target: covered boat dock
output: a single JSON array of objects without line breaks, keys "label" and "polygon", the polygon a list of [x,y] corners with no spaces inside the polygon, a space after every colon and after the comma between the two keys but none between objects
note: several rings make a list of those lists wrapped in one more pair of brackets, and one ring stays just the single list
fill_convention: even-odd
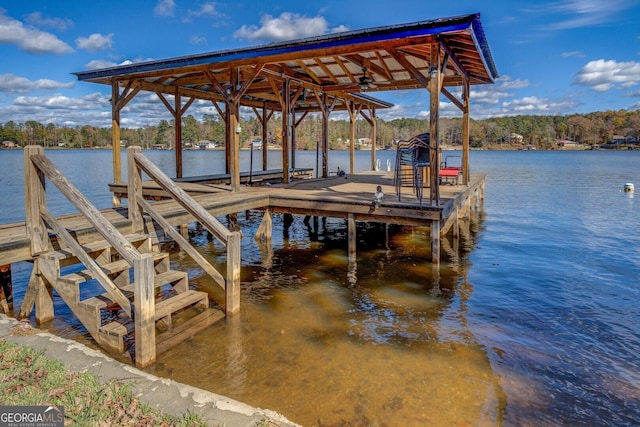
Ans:
[{"label": "covered boat dock", "polygon": [[[428,181],[430,205],[440,204],[439,113],[441,94],[462,111],[462,148],[461,179],[463,186],[469,183],[469,137],[470,85],[492,84],[498,75],[478,14],[462,16],[358,30],[240,49],[226,50],[75,73],[80,81],[109,85],[112,91],[113,155],[113,180],[115,184],[122,183],[120,144],[120,122],[122,109],[141,92],[154,92],[174,117],[176,178],[183,179],[181,118],[196,101],[210,101],[226,123],[226,170],[211,173],[228,173],[231,190],[238,191],[241,184],[239,158],[240,107],[250,110],[261,120],[263,130],[262,141],[267,141],[267,123],[278,111],[282,121],[282,182],[286,184],[291,180],[290,170],[295,168],[295,129],[309,113],[321,114],[323,126],[321,146],[322,156],[322,177],[328,177],[329,130],[331,113],[337,111],[347,112],[350,122],[350,143],[351,159],[348,173],[354,173],[355,122],[358,117],[364,118],[371,126],[371,170],[375,170],[376,152],[376,111],[393,105],[369,95],[378,92],[418,89],[424,89],[430,112],[430,155]],[[263,150],[262,170],[266,170],[268,150]],[[119,204],[119,198],[114,196],[114,206]]]}]

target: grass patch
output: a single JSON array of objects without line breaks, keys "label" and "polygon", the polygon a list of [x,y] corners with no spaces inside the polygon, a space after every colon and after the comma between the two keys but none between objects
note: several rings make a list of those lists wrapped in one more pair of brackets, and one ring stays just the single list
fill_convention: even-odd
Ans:
[{"label": "grass patch", "polygon": [[102,384],[96,374],[71,372],[60,362],[48,359],[40,352],[0,339],[0,404],[13,406],[21,405],[63,406],[65,414],[65,426],[74,424],[97,426],[129,425],[138,426],[207,426],[196,414],[187,414],[181,418],[173,417],[141,403],[131,392],[131,384],[114,380]]}]

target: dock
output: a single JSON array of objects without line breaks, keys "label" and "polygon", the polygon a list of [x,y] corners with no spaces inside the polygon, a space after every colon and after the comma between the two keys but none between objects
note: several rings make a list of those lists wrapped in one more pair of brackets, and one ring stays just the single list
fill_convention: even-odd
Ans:
[{"label": "dock", "polygon": [[[441,237],[451,231],[455,238],[460,235],[461,219],[483,203],[486,176],[469,172],[470,86],[492,84],[498,75],[478,14],[352,31],[304,39],[73,73],[82,81],[105,85],[111,89],[113,208],[100,211],[45,157],[42,146],[25,146],[25,222],[0,226],[0,267],[24,260],[35,263],[18,317],[27,319],[35,311],[36,323],[48,322],[54,318],[53,290],[68,305],[96,342],[109,353],[129,351],[139,368],[155,363],[157,354],[178,344],[208,326],[240,311],[241,230],[237,224],[223,225],[216,217],[251,210],[264,212],[255,237],[268,246],[272,240],[272,214],[346,218],[349,262],[356,259],[357,221],[423,226],[430,231],[431,260],[435,271],[440,262]],[[121,144],[121,115],[130,101],[142,92],[155,93],[174,119],[175,180],[168,177],[135,146],[127,147],[126,182],[123,178]],[[377,132],[376,111],[394,106],[370,95],[375,91],[422,89],[429,106],[430,128],[397,142],[395,172],[375,172],[376,152]],[[210,101],[225,124],[225,174],[184,178],[182,128],[183,116],[195,101]],[[241,107],[254,113],[262,128],[262,142],[280,140],[281,172],[267,170],[269,150],[262,150],[262,173],[240,171]],[[462,112],[461,165],[450,175],[441,175],[439,114],[441,94]],[[224,291],[224,301],[210,308],[207,293],[189,289],[187,272],[172,270],[168,253],[161,251],[160,238],[172,239]],[[307,179],[312,171],[295,169],[296,128],[309,113],[321,117],[319,178]],[[341,112],[349,116],[349,165],[344,175],[330,176],[328,158],[331,142],[331,113]],[[219,271],[183,236],[184,225],[197,222],[226,248],[226,265]],[[356,123],[360,119],[369,124],[371,147],[371,172],[357,172],[355,166]],[[78,209],[78,214],[55,218],[47,208],[45,181],[52,184]],[[172,315],[188,311],[193,317],[173,328]],[[373,203],[378,186],[384,193],[381,203]],[[66,274],[65,266],[78,265],[78,273]],[[281,121],[274,136],[269,130],[275,120]],[[91,282],[93,295],[87,298],[85,282]],[[105,318],[113,309],[118,316]],[[126,208],[119,202],[127,197]]]},{"label": "dock", "polygon": [[[432,263],[437,267],[440,261],[440,238],[451,230],[459,237],[459,219],[480,206],[484,197],[485,175],[473,175],[466,185],[442,185],[440,203],[425,202],[417,196],[423,192],[414,185],[402,187],[395,172],[374,171],[256,186],[242,186],[236,191],[229,185],[177,181],[170,179],[142,154],[139,147],[130,147],[128,151],[129,182],[117,189],[119,199],[128,198],[127,206],[98,211],[45,156],[42,147],[30,146],[25,149],[26,222],[0,226],[0,252],[3,266],[22,261],[32,261],[34,266],[19,313],[19,318],[28,318],[35,309],[36,322],[41,323],[54,319],[53,289],[63,299],[101,347],[112,353],[130,352],[137,365],[144,367],[155,361],[157,354],[167,350],[221,319],[238,312],[240,308],[241,230],[237,224],[223,225],[215,217],[226,216],[233,218],[240,212],[255,210],[264,212],[254,238],[271,245],[273,214],[346,218],[348,229],[347,250],[350,263],[356,259],[357,221],[423,226],[429,228]],[[210,307],[207,293],[189,289],[187,272],[171,270],[169,254],[160,250],[160,243],[172,239],[223,289],[225,298],[223,311]],[[186,225],[196,221],[227,248],[226,271],[219,271],[192,246],[182,233]],[[78,214],[54,217],[46,207],[45,176],[79,210]],[[81,290],[88,281],[97,281],[99,287],[93,296],[81,298]],[[172,315],[187,311],[193,313],[188,321],[172,328]],[[65,273],[64,266],[77,264],[86,268],[76,273]],[[380,188],[385,195],[380,203],[373,203],[373,196]],[[122,314],[105,321],[105,315],[114,309]],[[7,301],[3,298],[3,311],[8,312]],[[151,180],[142,181],[143,171]],[[165,297],[154,301],[159,294]]]},{"label": "dock", "polygon": [[[455,219],[464,215],[469,207],[475,206],[483,200],[486,174],[472,174],[469,185],[444,185],[440,187],[442,198],[438,206],[421,206],[409,187],[405,188],[400,202],[395,192],[392,173],[370,171],[339,177],[300,180],[287,184],[253,187],[243,186],[239,192],[231,192],[228,186],[177,181],[178,185],[188,193],[213,216],[229,215],[248,210],[270,210],[275,212],[324,217],[352,218],[356,221],[366,221],[430,227],[439,227],[440,235],[449,232]],[[0,253],[5,264],[31,260],[30,245],[24,222],[0,225]],[[172,225],[177,227],[193,221],[191,215],[175,201],[167,200],[167,193],[152,181],[144,181],[143,190],[146,198],[159,200],[153,204],[167,219]],[[95,228],[82,216],[72,214],[59,217],[61,224],[76,231],[76,236],[81,243],[89,242],[96,238]],[[131,227],[126,206],[100,211],[118,230],[126,230]],[[372,211],[371,202],[377,185],[381,185],[385,195],[382,205]],[[110,184],[110,189],[122,197],[127,197],[127,183]]]}]

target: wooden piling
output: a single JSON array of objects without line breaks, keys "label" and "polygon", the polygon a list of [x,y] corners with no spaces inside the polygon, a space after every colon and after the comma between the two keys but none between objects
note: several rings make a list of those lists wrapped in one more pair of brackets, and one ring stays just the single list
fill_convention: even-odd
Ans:
[{"label": "wooden piling", "polygon": [[136,363],[137,367],[145,367],[156,362],[155,306],[154,271],[153,254],[141,254],[140,258],[134,259],[133,263],[134,273],[134,290],[135,312],[134,318],[136,351],[135,353]]},{"label": "wooden piling", "polygon": [[357,232],[355,216],[353,213],[349,213],[348,216],[348,257],[350,261],[354,261],[356,258],[356,254]]},{"label": "wooden piling", "polygon": [[11,271],[11,264],[5,265],[0,265],[0,313],[10,314],[9,304],[12,303],[13,296],[12,294]]},{"label": "wooden piling", "polygon": [[240,308],[240,281],[241,259],[241,233],[237,231],[230,234],[227,241],[227,276],[225,288],[225,310],[227,315],[230,315],[239,312]]}]

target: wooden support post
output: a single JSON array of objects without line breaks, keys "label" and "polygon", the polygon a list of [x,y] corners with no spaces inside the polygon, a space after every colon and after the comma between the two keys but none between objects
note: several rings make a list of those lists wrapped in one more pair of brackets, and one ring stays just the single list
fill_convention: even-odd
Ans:
[{"label": "wooden support post", "polygon": [[376,148],[377,130],[377,126],[375,114],[375,108],[370,106],[371,115],[371,119],[370,123],[371,127],[371,171],[375,170],[376,166]]},{"label": "wooden support post", "polygon": [[227,106],[230,131],[230,143],[229,147],[230,169],[229,171],[230,175],[230,181],[231,189],[234,193],[240,191],[240,174],[239,151],[240,132],[239,125],[239,104],[235,101]]},{"label": "wooden support post", "polygon": [[358,109],[354,102],[350,101],[348,104],[349,122],[349,173],[354,175],[355,171],[355,141],[356,137],[355,126],[356,117],[358,113]]},{"label": "wooden support post", "polygon": [[240,311],[240,293],[241,247],[241,232],[233,232],[229,237],[227,243],[227,275],[225,289],[225,311],[227,315],[231,315]]},{"label": "wooden support post", "polygon": [[49,242],[47,229],[44,222],[41,217],[40,206],[45,206],[45,179],[44,175],[31,161],[31,155],[44,155],[44,149],[39,146],[26,146],[24,149],[24,169],[26,228],[27,236],[30,240],[31,244],[31,255],[35,256],[40,253],[47,251],[49,247]]},{"label": "wooden support post", "polygon": [[324,92],[322,102],[322,147],[321,149],[322,153],[322,177],[325,178],[329,177],[328,170],[328,163],[329,141],[329,120],[331,109],[327,104],[328,100],[328,95]]},{"label": "wooden support post", "polygon": [[36,312],[35,317],[38,324],[52,320],[54,316],[54,310],[52,296],[52,287],[46,284],[39,272],[39,259],[36,258],[34,264],[20,310],[18,319],[29,318],[35,305]]},{"label": "wooden support post", "polygon": [[463,98],[462,139],[463,146],[462,153],[462,184],[466,186],[469,182],[469,160],[470,116],[470,88],[469,79],[465,77],[463,85]]},{"label": "wooden support post", "polygon": [[355,217],[353,213],[348,213],[348,255],[350,262],[354,261],[356,259],[357,233],[356,222]]},{"label": "wooden support post", "polygon": [[183,238],[188,240],[189,235],[188,234],[188,224],[181,224],[178,226],[180,234]]},{"label": "wooden support post", "polygon": [[451,215],[455,215],[453,225],[452,224],[453,230],[453,235],[454,239],[460,238],[459,237],[459,218],[460,212],[459,214],[459,209],[456,205],[455,212]]},{"label": "wooden support post", "polygon": [[175,141],[175,156],[176,178],[183,178],[182,143],[182,117],[183,113],[182,104],[181,98],[178,86],[176,86],[174,97],[175,104],[174,111],[174,119]]},{"label": "wooden support post", "polygon": [[[120,107],[119,103],[120,99],[120,92],[118,80],[114,79],[112,81],[112,95],[111,99],[112,107],[112,150],[113,172],[113,179],[114,183],[122,183],[121,162],[121,147],[120,142],[121,138],[120,125]],[[121,207],[121,200],[114,192],[112,201],[113,207]]]},{"label": "wooden support post", "polygon": [[141,257],[134,260],[133,264],[134,272],[134,297],[135,351],[135,361],[137,366],[142,368],[148,366],[156,361],[156,342],[155,319],[155,298],[153,254],[141,254]]},{"label": "wooden support post", "polygon": [[136,199],[143,196],[142,189],[142,173],[140,169],[137,165],[135,159],[135,154],[141,154],[141,148],[136,146],[127,147],[127,173],[128,179],[127,183],[128,199],[128,217],[131,222],[131,233],[140,233],[144,231],[144,225],[143,216]]},{"label": "wooden support post", "polygon": [[269,137],[268,128],[268,122],[271,115],[268,113],[266,101],[263,105],[261,118],[262,128],[262,170],[268,170],[268,135]]},{"label": "wooden support post", "polygon": [[432,262],[434,264],[440,264],[440,220],[432,220],[431,223],[431,240]]},{"label": "wooden support post", "polygon": [[255,237],[256,240],[262,240],[266,242],[271,241],[272,235],[272,216],[270,207],[264,210],[264,214],[261,223],[256,232]]},{"label": "wooden support post", "polygon": [[439,179],[439,171],[440,167],[439,158],[439,110],[440,104],[439,100],[441,89],[440,50],[440,45],[436,40],[431,46],[430,66],[431,66],[429,85],[430,101],[430,199],[431,203],[435,203],[435,205],[439,205],[440,198]]},{"label": "wooden support post", "polygon": [[282,91],[283,104],[282,119],[282,154],[283,176],[283,183],[289,183],[290,179],[290,173],[289,175],[290,165],[289,152],[292,142],[291,140],[292,136],[292,125],[293,119],[291,115],[291,108],[290,79],[286,78],[283,82]]},{"label": "wooden support post", "polygon": [[11,264],[5,265],[0,265],[0,312],[5,314],[10,315],[9,303],[11,303],[13,299],[12,291],[11,274]]}]

